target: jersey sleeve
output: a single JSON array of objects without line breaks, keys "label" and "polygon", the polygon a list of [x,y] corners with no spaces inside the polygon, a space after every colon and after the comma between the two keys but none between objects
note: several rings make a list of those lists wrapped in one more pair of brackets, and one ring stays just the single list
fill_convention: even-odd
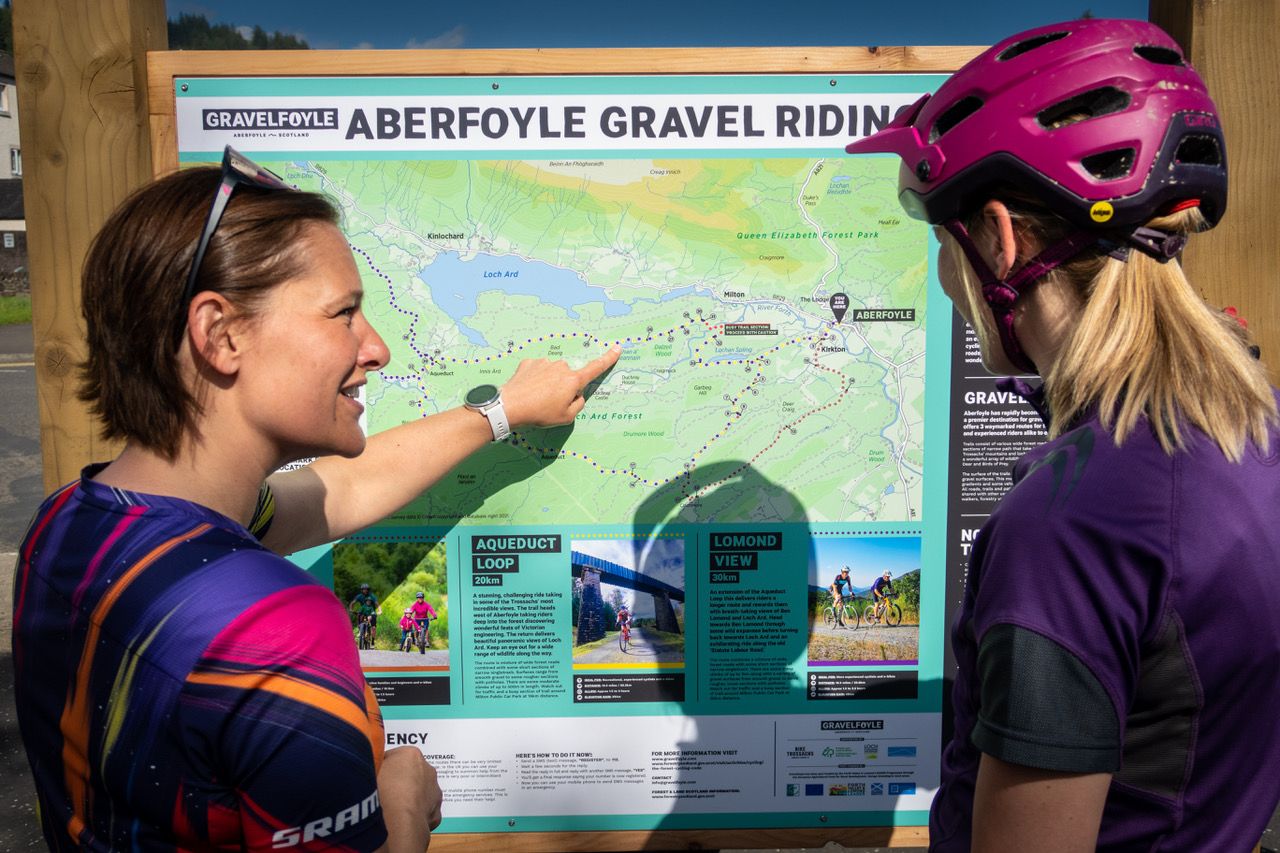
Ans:
[{"label": "jersey sleeve", "polygon": [[258,601],[227,626],[208,647],[184,684],[183,709],[186,726],[205,737],[212,775],[234,790],[244,842],[249,850],[375,850],[387,840],[377,789],[377,771],[382,755],[382,723],[376,702],[363,676],[344,610],[328,590],[317,585],[288,588]]},{"label": "jersey sleeve", "polygon": [[1065,772],[1113,772],[1120,767],[1121,745],[1117,712],[1101,683],[1080,659],[1052,640],[1017,625],[999,624],[985,632],[978,653],[980,711],[970,739],[979,750],[1009,763]]},{"label": "jersey sleeve", "polygon": [[1168,559],[1167,540],[1167,501],[1153,484],[1144,489],[1120,489],[1107,469],[1117,467],[1108,460],[1082,454],[1059,466],[1047,465],[1031,473],[1006,497],[975,544],[973,558],[978,570],[971,578],[974,618],[968,627],[978,650],[978,721],[969,738],[979,750],[1011,763],[1067,772],[1102,772],[1118,770],[1124,744],[1127,710],[1137,690],[1143,649],[1163,603],[1161,596]]}]

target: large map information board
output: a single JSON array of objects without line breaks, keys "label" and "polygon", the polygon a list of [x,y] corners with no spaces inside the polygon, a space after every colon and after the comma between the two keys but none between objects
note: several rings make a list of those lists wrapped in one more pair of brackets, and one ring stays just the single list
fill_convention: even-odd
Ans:
[{"label": "large map information board", "polygon": [[[617,343],[623,354],[571,427],[520,431],[466,460],[437,486],[373,529],[297,559],[348,600],[360,582],[372,583],[382,611],[360,657],[386,715],[388,745],[418,744],[437,766],[447,795],[443,832],[921,824],[938,777],[950,315],[930,266],[931,233],[898,208],[896,159],[845,157],[842,145],[879,127],[939,80],[923,76],[795,76],[175,80],[180,154],[184,162],[215,161],[230,143],[297,186],[335,199],[365,287],[365,312],[391,348],[391,361],[364,392],[370,434],[456,407],[472,386],[501,383],[523,358],[562,358],[579,365]],[[397,621],[419,591],[437,612],[427,636],[402,635]],[[888,613],[864,612],[884,571],[899,596]],[[843,608],[835,608],[829,587],[849,565]]]}]

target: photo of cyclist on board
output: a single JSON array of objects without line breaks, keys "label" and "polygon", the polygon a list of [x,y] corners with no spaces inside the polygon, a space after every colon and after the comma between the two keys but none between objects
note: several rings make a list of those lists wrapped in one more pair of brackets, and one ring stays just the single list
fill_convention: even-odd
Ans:
[{"label": "photo of cyclist on board", "polygon": [[424,591],[419,591],[416,595],[416,599],[410,609],[414,622],[414,630],[421,630],[424,640],[419,651],[425,655],[425,649],[429,642],[429,620],[438,618],[436,612],[430,603],[426,601]]},{"label": "photo of cyclist on board", "polygon": [[[852,598],[853,586],[849,566],[845,565],[837,574],[829,588],[832,592],[834,613],[842,614],[845,594],[842,590],[847,590],[847,594]],[[841,627],[845,627],[843,617],[839,615],[837,624]]]},{"label": "photo of cyclist on board", "polygon": [[401,636],[399,644],[399,649],[409,651],[412,645],[406,646],[406,640],[413,634],[416,625],[412,608],[406,608],[399,623],[401,630]]},{"label": "photo of cyclist on board", "polygon": [[377,621],[376,617],[379,607],[378,597],[372,593],[369,583],[361,583],[359,592],[350,602],[348,606],[349,612],[356,616],[356,622],[357,628],[361,621],[367,621],[370,625],[370,643],[376,642]]},{"label": "photo of cyclist on board", "polygon": [[890,570],[885,570],[883,574],[875,580],[871,588],[876,609],[875,622],[879,622],[880,617],[888,601],[889,596],[894,594],[891,578],[892,576]]}]

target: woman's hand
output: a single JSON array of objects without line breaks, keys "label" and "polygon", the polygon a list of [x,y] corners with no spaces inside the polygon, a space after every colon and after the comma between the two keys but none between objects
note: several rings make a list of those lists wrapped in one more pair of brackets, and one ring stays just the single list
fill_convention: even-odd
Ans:
[{"label": "woman's hand", "polygon": [[561,360],[532,359],[522,361],[511,378],[502,387],[503,406],[512,429],[523,427],[551,427],[570,423],[585,406],[584,390],[617,362],[622,350],[616,345],[604,354],[576,370]]},{"label": "woman's hand", "polygon": [[385,751],[378,777],[378,789],[384,821],[388,832],[387,842],[382,849],[388,853],[420,853],[428,848],[430,832],[441,823],[442,792],[437,781],[436,771],[415,746],[404,746]]}]

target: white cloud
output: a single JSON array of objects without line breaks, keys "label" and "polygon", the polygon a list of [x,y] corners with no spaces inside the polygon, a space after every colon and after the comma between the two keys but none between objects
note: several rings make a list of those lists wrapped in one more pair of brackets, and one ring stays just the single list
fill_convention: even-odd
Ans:
[{"label": "white cloud", "polygon": [[464,47],[467,37],[467,30],[465,25],[459,25],[444,33],[425,40],[411,39],[404,46],[409,49],[454,49]]},{"label": "white cloud", "polygon": [[242,25],[235,28],[238,34],[247,41],[251,40],[253,35],[253,27],[245,25]]}]

